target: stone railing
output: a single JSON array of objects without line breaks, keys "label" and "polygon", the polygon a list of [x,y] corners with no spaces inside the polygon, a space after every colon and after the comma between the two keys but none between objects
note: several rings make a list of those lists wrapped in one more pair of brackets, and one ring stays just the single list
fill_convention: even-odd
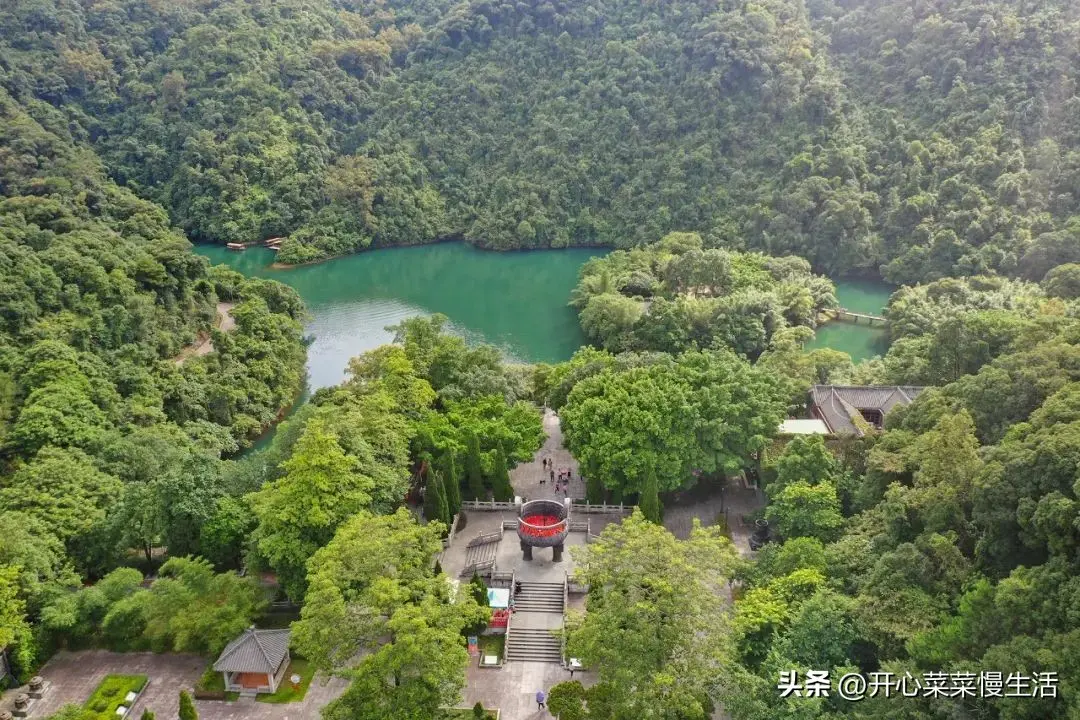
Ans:
[{"label": "stone railing", "polygon": [[619,504],[617,505],[604,503],[600,504],[591,504],[579,499],[574,499],[572,506],[572,512],[591,514],[612,514],[629,515],[632,511],[634,506]]},{"label": "stone railing", "polygon": [[500,541],[502,538],[502,531],[492,531],[487,533],[483,533],[474,538],[467,543],[466,547],[470,548],[491,543]]},{"label": "stone railing", "polygon": [[495,564],[495,559],[488,559],[490,560],[481,561],[468,564],[462,570],[459,576],[462,577],[470,577],[474,574],[483,571],[494,570]]},{"label": "stone railing", "polygon": [[455,514],[450,527],[448,536],[442,540],[442,546],[444,550],[448,548],[456,535],[460,514]]},{"label": "stone railing", "polygon": [[[590,504],[581,499],[573,499],[572,512],[591,514],[612,514],[629,515],[632,511],[634,506],[623,504]],[[463,510],[483,511],[516,511],[519,507],[513,502],[482,501],[473,500],[462,502],[461,506]]]},{"label": "stone railing", "polygon": [[515,578],[515,571],[504,571],[494,570],[491,574],[488,584],[489,587],[508,588],[512,590]]},{"label": "stone railing", "polygon": [[462,510],[487,511],[495,511],[516,510],[518,506],[511,502],[497,502],[493,500],[489,501],[467,500],[461,503]]}]

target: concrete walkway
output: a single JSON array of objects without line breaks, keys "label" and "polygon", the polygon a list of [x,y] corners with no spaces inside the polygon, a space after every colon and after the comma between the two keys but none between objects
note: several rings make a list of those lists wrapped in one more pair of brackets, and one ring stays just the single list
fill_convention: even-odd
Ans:
[{"label": "concrete walkway", "polygon": [[699,486],[680,494],[678,498],[665,504],[663,522],[664,526],[680,539],[688,538],[695,519],[700,521],[703,526],[712,526],[720,519],[727,523],[728,533],[740,555],[747,557],[754,556],[749,547],[749,539],[754,527],[741,523],[742,516],[749,515],[763,506],[763,497],[759,491],[745,487],[731,479],[728,483],[722,490],[714,487]]},{"label": "concrete walkway", "polygon": [[[471,662],[467,675],[467,685],[463,695],[463,706],[471,706],[480,701],[486,707],[500,709],[500,720],[553,720],[554,716],[546,710],[538,711],[535,701],[535,693],[540,689],[546,693],[556,684],[570,680],[570,672],[559,665],[551,663],[521,662],[507,662],[502,669],[479,668],[474,658]],[[587,688],[597,682],[594,673],[576,671],[573,679],[581,681]]]},{"label": "concrete walkway", "polygon": [[[558,416],[551,409],[545,409],[543,419],[543,427],[548,437],[531,462],[520,464],[511,471],[511,484],[517,494],[530,500],[545,498],[561,500],[566,497],[585,498],[585,488],[580,476],[577,462],[563,445],[561,428]],[[559,469],[571,469],[572,477],[567,493],[556,493],[550,478],[550,471],[544,470],[542,463],[544,458],[550,458],[554,466],[557,478]]]}]

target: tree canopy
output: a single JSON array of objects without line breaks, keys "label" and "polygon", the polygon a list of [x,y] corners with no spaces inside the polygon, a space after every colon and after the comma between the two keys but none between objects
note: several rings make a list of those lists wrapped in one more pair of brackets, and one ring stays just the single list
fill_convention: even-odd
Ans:
[{"label": "tree canopy", "polygon": [[[648,521],[639,511],[622,522],[607,525],[596,541],[574,550],[577,580],[589,588],[584,613],[571,618],[567,635],[568,653],[598,672],[600,683],[612,691],[613,712],[602,714],[593,699],[599,691],[576,699],[579,708],[582,699],[588,700],[591,718],[641,717],[703,719],[708,717],[707,679],[719,672],[725,661],[727,617],[722,596],[726,577],[731,578],[738,566],[737,555],[730,541],[713,528],[695,527],[687,540],[678,540],[665,529]],[[574,712],[574,697],[565,698],[568,711]]]},{"label": "tree canopy", "polygon": [[582,268],[580,280],[571,297],[571,304],[579,309],[581,326],[591,341],[612,352],[632,350],[673,352],[726,347],[756,360],[779,332],[790,327],[815,328],[824,311],[838,307],[832,282],[812,273],[808,261],[797,257],[772,258],[761,254],[703,248],[702,236],[691,233],[671,233],[654,245],[613,253],[591,260]]},{"label": "tree canopy", "polygon": [[783,384],[729,352],[689,352],[676,358],[660,356],[650,363],[624,369],[608,368],[580,380],[571,391],[560,414],[565,442],[581,463],[583,474],[599,479],[607,489],[628,494],[642,492],[649,478],[654,478],[660,493],[692,485],[696,473],[737,472],[775,433],[788,401]]},{"label": "tree canopy", "polygon": [[[828,272],[880,272],[897,284],[997,271],[1038,280],[1055,265],[1078,261],[1073,110],[1079,28],[1068,1],[1040,0],[1018,9],[1005,0],[976,0],[913,6],[903,0],[798,3],[793,0],[717,3],[678,0],[669,8],[610,0],[536,4],[395,0],[375,6],[291,0],[148,6],[140,0],[117,0],[106,8],[17,0],[0,14],[0,86],[40,119],[77,137],[123,185],[164,206],[176,224],[196,240],[230,242],[289,236],[279,258],[298,263],[370,247],[416,244],[454,236],[496,249],[605,245],[632,247],[677,231],[700,231],[707,246],[801,255]],[[587,315],[605,325],[632,319],[635,307],[616,296],[603,296]]]}]

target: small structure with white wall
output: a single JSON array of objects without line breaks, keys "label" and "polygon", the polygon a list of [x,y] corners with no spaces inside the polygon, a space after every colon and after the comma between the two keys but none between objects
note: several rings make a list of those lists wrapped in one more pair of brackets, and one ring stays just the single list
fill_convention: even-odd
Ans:
[{"label": "small structure with white wall", "polygon": [[830,435],[830,430],[824,421],[818,418],[804,419],[794,419],[790,418],[782,421],[778,429],[778,435],[802,436],[807,435]]}]

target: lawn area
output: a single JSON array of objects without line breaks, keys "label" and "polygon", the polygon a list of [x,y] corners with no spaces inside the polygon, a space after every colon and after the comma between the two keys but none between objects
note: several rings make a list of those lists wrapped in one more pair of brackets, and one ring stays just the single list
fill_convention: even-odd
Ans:
[{"label": "lawn area", "polygon": [[478,646],[481,656],[490,655],[497,655],[501,661],[504,656],[505,634],[497,634],[493,635],[480,635],[478,638]]},{"label": "lawn area", "polygon": [[[278,689],[274,694],[258,694],[256,700],[260,702],[279,704],[297,702],[304,698],[313,678],[315,670],[306,659],[293,656]],[[225,692],[224,679],[222,673],[214,671],[211,666],[203,675],[196,686],[197,696],[201,699],[222,699],[228,701],[233,701],[239,698],[239,692]],[[293,674],[300,675],[301,680],[295,690],[290,680]],[[212,698],[209,695],[218,695]]]},{"label": "lawn area", "polygon": [[[256,697],[257,701],[278,704],[296,702],[304,698],[313,678],[315,670],[306,659],[298,657],[292,657],[283,679],[277,691],[272,694],[261,694]],[[295,691],[289,678],[294,674],[300,675],[301,679]]]},{"label": "lawn area", "polygon": [[108,675],[101,682],[87,701],[84,706],[92,715],[95,720],[117,720],[116,709],[126,704],[125,699],[129,692],[138,692],[146,685],[148,678],[144,675]]}]

